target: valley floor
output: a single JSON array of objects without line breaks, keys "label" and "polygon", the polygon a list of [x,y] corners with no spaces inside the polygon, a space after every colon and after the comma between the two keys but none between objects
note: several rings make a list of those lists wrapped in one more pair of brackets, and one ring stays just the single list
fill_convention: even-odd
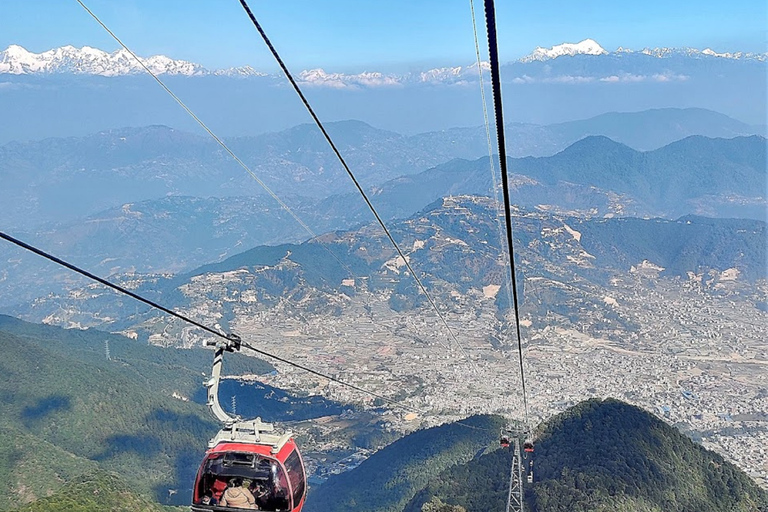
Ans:
[{"label": "valley floor", "polygon": [[[587,283],[564,283],[538,277],[525,281],[529,297],[544,296],[550,289],[571,288],[569,309],[579,311],[576,323],[546,308],[543,302],[523,313],[525,365],[532,425],[590,397],[616,397],[648,409],[745,470],[763,487],[768,488],[768,362],[768,314],[757,306],[765,303],[768,286],[764,281],[752,285],[725,275],[702,285],[701,275],[685,279],[661,278],[655,270],[641,268],[602,287]],[[493,291],[478,290],[465,296],[453,295],[452,310],[445,315],[462,346],[457,348],[433,312],[394,314],[388,306],[387,297],[365,294],[346,297],[343,315],[322,314],[303,319],[288,312],[299,304],[284,304],[268,311],[254,311],[245,304],[237,311],[235,331],[256,342],[258,347],[288,356],[294,361],[396,399],[403,405],[421,412],[417,415],[394,410],[384,415],[392,428],[404,432],[478,413],[494,412],[520,419],[522,408],[516,341],[509,336],[504,351],[492,348],[491,342],[497,335]],[[321,394],[336,400],[370,404],[373,400],[354,391],[278,364],[279,374],[259,378],[268,384],[286,389]],[[331,449],[328,444],[310,448]]]}]

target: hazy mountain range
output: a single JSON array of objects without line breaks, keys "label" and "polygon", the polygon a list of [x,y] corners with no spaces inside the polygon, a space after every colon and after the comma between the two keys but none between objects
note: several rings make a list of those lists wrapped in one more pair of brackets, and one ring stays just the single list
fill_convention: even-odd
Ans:
[{"label": "hazy mountain range", "polygon": [[[0,74],[18,75],[33,74],[68,73],[107,76],[115,76],[145,73],[144,65],[156,74],[196,76],[215,74],[235,76],[268,77],[267,73],[259,72],[248,66],[215,70],[206,69],[202,65],[161,55],[144,58],[139,62],[124,49],[109,53],[99,49],[86,46],[79,48],[66,46],[39,53],[33,53],[18,45],[11,45],[5,50],[0,52]],[[514,62],[527,63],[535,61],[548,61],[562,57],[572,57],[581,55],[598,56],[612,55],[627,58],[640,55],[663,59],[681,56],[696,59],[718,59],[768,61],[768,53],[719,53],[709,48],[702,50],[690,48],[647,48],[637,51],[621,47],[610,53],[591,38],[577,43],[566,43],[548,48],[537,47],[532,53]],[[407,82],[421,82],[469,80],[477,79],[477,64],[465,67],[435,68],[404,75],[385,74],[377,72],[367,72],[356,75],[336,73],[329,74],[319,69],[300,71],[299,76],[307,82],[334,87],[351,85],[368,86],[389,86]],[[474,77],[471,73],[474,66]]]},{"label": "hazy mountain range", "polygon": [[[752,124],[765,124],[766,98],[766,62],[764,54],[722,53],[712,50],[658,48],[633,51],[621,48],[610,53],[591,40],[536,50],[528,57],[501,66],[508,120],[517,122],[549,124],[596,116],[608,111],[632,111],[671,107],[695,107],[719,111]],[[11,121],[0,126],[0,144],[12,140],[32,140],[50,136],[79,135],[126,126],[166,125],[186,131],[200,129],[124,50],[110,54],[94,48],[63,47],[35,55],[15,45],[0,53],[0,107]],[[321,118],[329,122],[353,118],[396,132],[415,133],[483,123],[477,63],[391,74],[368,70],[358,73],[342,73],[331,70],[312,69],[294,72]],[[283,77],[260,72],[248,67],[211,71],[197,64],[154,55],[143,62],[166,81],[168,86],[219,135],[251,135],[283,129],[310,120]]]},{"label": "hazy mountain range", "polygon": [[[215,262],[258,245],[299,242],[331,230],[346,229],[373,221],[369,211],[312,126],[301,126],[283,133],[229,141],[236,150],[312,230],[311,234],[208,139],[161,127],[110,132],[85,138],[53,139],[27,144],[8,144],[0,150],[5,187],[0,191],[3,230],[99,274],[184,272],[202,264]],[[592,135],[549,157],[510,159],[513,183],[512,202],[521,207],[575,217],[664,217],[671,220],[687,214],[765,219],[765,139],[758,136],[716,139],[693,136],[652,151],[639,152],[604,137]],[[442,197],[465,194],[493,196],[494,185],[488,159],[458,159],[436,166],[443,159],[484,150],[476,130],[454,130],[408,137],[375,129],[361,123],[340,123],[330,128],[384,219],[407,218]],[[741,126],[726,117],[699,111],[662,111],[608,116],[550,130],[549,148],[552,152],[559,142],[589,131],[598,131],[605,120],[608,131],[622,117],[625,137],[643,133],[651,118],[677,119],[665,137],[659,129],[659,139],[695,129],[729,133]],[[72,275],[4,243],[0,253],[7,264],[0,275],[1,304],[10,305],[73,286]],[[428,152],[429,146],[443,151]]]},{"label": "hazy mountain range", "polygon": [[[67,221],[127,203],[173,195],[220,197],[265,194],[264,190],[211,139],[160,126],[109,131],[83,137],[56,138],[27,143],[10,143],[0,147],[0,174],[5,182],[0,194],[0,210],[6,227],[30,228],[51,221]],[[552,156],[587,135],[603,135],[641,151],[654,150],[690,135],[725,138],[762,133],[759,129],[714,112],[694,109],[663,109],[635,113],[607,114],[585,120],[546,126],[511,124],[507,126],[510,156]],[[377,186],[400,176],[414,175],[455,158],[475,159],[489,154],[484,128],[456,129],[407,136],[374,128],[362,122],[329,123],[329,130],[356,176],[365,187]],[[227,139],[228,145],[264,183],[280,195],[322,198],[355,190],[316,126],[302,125],[277,133]],[[594,147],[563,153],[555,163],[575,158],[584,165],[593,150],[597,159],[603,148]],[[697,150],[708,156],[714,148],[669,148],[680,159],[687,153],[701,165],[709,156],[696,157]],[[753,143],[746,157],[759,171],[765,158],[759,144]],[[512,172],[529,175],[527,159],[512,164]],[[568,181],[614,190],[605,184],[565,176]],[[592,177],[606,171],[605,160],[589,162],[596,166]],[[707,193],[729,192],[728,188]],[[708,164],[712,173],[716,164]]]},{"label": "hazy mountain range", "polygon": [[[516,209],[513,228],[523,275],[545,277],[561,283],[580,283],[576,288],[555,291],[560,295],[540,305],[566,315],[571,305],[589,303],[602,304],[606,285],[614,276],[625,276],[646,267],[655,275],[688,278],[698,275],[707,289],[716,290],[728,282],[749,282],[766,277],[765,221],[689,217],[676,221],[632,219],[584,219]],[[257,247],[215,263],[175,276],[144,275],[133,273],[111,277],[171,308],[214,315],[208,322],[227,322],[237,316],[249,316],[285,305],[284,298],[301,303],[306,314],[339,316],[350,303],[343,297],[362,293],[387,297],[388,307],[394,311],[416,310],[426,304],[412,280],[401,273],[395,253],[382,232],[371,225],[359,229],[332,233],[304,243]],[[489,198],[465,196],[441,200],[405,221],[390,223],[390,228],[439,304],[451,304],[459,297],[472,296],[487,286],[503,286],[503,276],[495,205]],[[79,290],[42,297],[8,311],[29,321],[42,321],[69,326],[90,326],[117,331],[130,328],[146,336],[153,334],[155,313],[137,315],[136,303],[99,286],[83,283]],[[506,309],[505,295],[497,294],[498,308]],[[229,298],[253,295],[247,303]],[[599,309],[595,313],[613,315],[614,311]],[[521,280],[521,298],[527,292]]]}]

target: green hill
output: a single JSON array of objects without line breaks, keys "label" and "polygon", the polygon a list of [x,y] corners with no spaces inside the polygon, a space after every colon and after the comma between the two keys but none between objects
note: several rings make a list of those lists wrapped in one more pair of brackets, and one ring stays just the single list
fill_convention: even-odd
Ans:
[{"label": "green hill", "polygon": [[416,492],[442,471],[458,463],[469,461],[478,452],[497,442],[498,434],[506,422],[499,416],[474,416],[460,422],[418,431],[398,440],[377,452],[354,469],[332,477],[309,494],[305,512],[364,511],[400,511]]},{"label": "green hill", "polygon": [[744,277],[752,281],[766,278],[766,223],[757,220],[737,219],[714,219],[696,216],[687,216],[677,220],[621,218],[584,221],[580,220],[573,222],[574,229],[581,233],[581,246],[594,257],[597,268],[614,268],[627,269],[645,259],[664,268],[664,275],[684,276],[688,271],[699,272],[710,269],[724,270],[730,266],[737,267]]},{"label": "green hill", "polygon": [[[146,345],[118,336],[92,330],[80,331],[26,323],[0,315],[0,375],[0,397],[3,413],[0,417],[0,490],[8,499],[0,503],[0,509],[49,495],[79,474],[97,469],[115,471],[131,487],[162,502],[187,503],[197,465],[209,439],[218,428],[204,405],[175,397],[190,397],[202,387],[202,371],[210,367],[211,351],[167,349]],[[229,370],[267,371],[271,366],[256,359],[234,354],[226,360]]]},{"label": "green hill", "polygon": [[108,473],[94,472],[79,477],[65,485],[54,494],[18,509],[17,512],[157,512],[171,511],[176,509],[161,506],[137,494],[127,487],[118,475]]},{"label": "green hill", "polygon": [[37,437],[12,426],[2,425],[0,429],[0,493],[7,498],[0,506],[1,510],[30,502],[53,493],[65,482],[72,480],[80,475],[98,469],[98,463],[76,455]]},{"label": "green hill", "polygon": [[[535,483],[526,489],[527,510],[538,512],[630,511],[635,512],[768,512],[768,493],[761,489],[743,472],[717,454],[698,445],[648,412],[613,399],[603,400],[591,399],[568,410],[541,426],[535,454]],[[511,456],[509,450],[496,450],[466,464],[451,468],[432,480],[405,508],[405,512],[421,511],[423,505],[436,497],[449,504],[462,506],[468,511],[503,510],[506,502]]]}]

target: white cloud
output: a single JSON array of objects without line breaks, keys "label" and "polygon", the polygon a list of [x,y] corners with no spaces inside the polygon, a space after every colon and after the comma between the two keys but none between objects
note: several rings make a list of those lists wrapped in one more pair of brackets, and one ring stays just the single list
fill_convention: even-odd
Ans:
[{"label": "white cloud", "polygon": [[24,89],[33,89],[38,90],[44,88],[39,85],[35,84],[31,84],[14,82],[0,82],[0,91],[8,91]]},{"label": "white cloud", "polygon": [[639,75],[628,73],[624,73],[620,75],[613,75],[600,78],[599,81],[603,82],[612,83],[634,83],[646,81],[648,77],[643,75]]},{"label": "white cloud", "polygon": [[685,75],[681,74],[677,74],[670,72],[666,72],[662,74],[655,74],[651,77],[654,81],[659,82],[676,82],[685,81],[689,79],[689,77]]},{"label": "white cloud", "polygon": [[533,77],[526,75],[512,79],[512,83],[517,84],[552,83],[557,84],[584,84],[596,82],[621,84],[626,83],[653,82],[679,82],[688,80],[690,78],[686,75],[669,72],[651,75],[641,75],[629,73],[599,77],[578,75],[560,75],[552,77]]},{"label": "white cloud", "polygon": [[515,77],[512,81],[512,83],[518,84],[535,83],[536,81],[535,79],[527,75],[523,75],[522,77]]},{"label": "white cloud", "polygon": [[523,75],[520,77],[516,77],[512,79],[512,83],[517,84],[551,83],[560,84],[581,84],[594,82],[597,78],[588,76],[574,75],[560,75],[552,77],[548,77],[538,78],[527,75]]},{"label": "white cloud", "polygon": [[594,77],[575,75],[562,75],[550,78],[549,77],[544,79],[543,82],[548,83],[571,83],[578,84],[594,82],[597,79]]}]

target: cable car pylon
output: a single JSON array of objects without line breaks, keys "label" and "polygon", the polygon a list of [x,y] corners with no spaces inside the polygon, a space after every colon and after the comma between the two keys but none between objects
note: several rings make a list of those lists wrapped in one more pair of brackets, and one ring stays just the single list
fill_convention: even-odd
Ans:
[{"label": "cable car pylon", "polygon": [[520,444],[519,436],[514,435],[512,440],[513,444],[512,450],[512,462],[510,472],[508,497],[507,499],[506,512],[524,512],[523,494],[522,471]]}]

